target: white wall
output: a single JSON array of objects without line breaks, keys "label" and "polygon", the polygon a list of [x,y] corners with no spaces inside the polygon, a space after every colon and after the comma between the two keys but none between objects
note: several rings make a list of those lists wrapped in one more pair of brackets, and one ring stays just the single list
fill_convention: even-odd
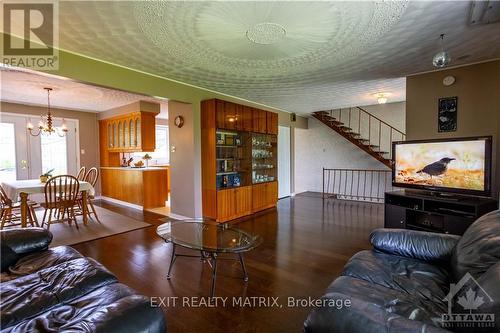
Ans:
[{"label": "white wall", "polygon": [[[175,218],[187,217],[192,218],[202,217],[201,186],[201,151],[198,155],[196,144],[197,137],[194,130],[199,129],[199,114],[196,114],[192,104],[190,104],[174,101],[168,101],[168,107],[169,117],[168,121],[169,129],[170,159],[170,200],[171,216]],[[182,116],[184,119],[184,124],[180,129],[174,124],[176,116]]]},{"label": "white wall", "polygon": [[[319,121],[314,118],[309,118],[309,129],[295,129],[295,178],[295,193],[307,191],[322,192],[322,168],[342,168],[388,170],[387,167],[354,145],[337,133]],[[373,114],[395,127],[404,131],[405,125],[405,102],[368,106],[362,108]]]}]

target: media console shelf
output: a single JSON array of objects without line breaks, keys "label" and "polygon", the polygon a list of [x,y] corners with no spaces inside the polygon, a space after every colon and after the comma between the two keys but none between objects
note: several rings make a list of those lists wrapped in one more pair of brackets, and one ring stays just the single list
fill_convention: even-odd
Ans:
[{"label": "media console shelf", "polygon": [[459,195],[436,195],[431,192],[412,190],[401,190],[385,193],[385,222],[384,226],[387,228],[404,228],[408,229],[462,235],[468,227],[471,224],[479,217],[491,211],[495,210],[498,206],[498,202],[492,198],[488,198]]}]

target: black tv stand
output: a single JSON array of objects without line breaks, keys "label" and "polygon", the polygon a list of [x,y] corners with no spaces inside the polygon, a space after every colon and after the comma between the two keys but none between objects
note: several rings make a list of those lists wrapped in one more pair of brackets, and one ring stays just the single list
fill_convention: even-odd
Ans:
[{"label": "black tv stand", "polygon": [[452,201],[471,200],[473,200],[478,197],[471,196],[467,196],[451,193],[433,191],[421,190],[405,190],[405,191],[407,195],[424,196],[431,197],[440,198]]},{"label": "black tv stand", "polygon": [[401,190],[385,193],[385,228],[404,228],[408,229],[462,235],[470,224],[471,224],[479,217],[498,208],[498,203],[496,199],[462,195],[449,195],[436,194],[436,192],[412,190]]}]

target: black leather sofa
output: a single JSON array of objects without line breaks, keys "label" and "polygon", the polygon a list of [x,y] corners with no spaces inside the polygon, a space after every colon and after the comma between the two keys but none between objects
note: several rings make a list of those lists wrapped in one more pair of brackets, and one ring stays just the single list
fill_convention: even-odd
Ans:
[{"label": "black leather sofa", "polygon": [[[359,252],[350,259],[344,268],[343,272],[328,288],[322,299],[322,306],[314,309],[304,323],[305,332],[341,332],[345,333],[356,332],[364,333],[375,332],[408,333],[415,332],[500,332],[500,211],[494,211],[480,218],[470,226],[462,237],[450,235],[399,229],[378,229],[371,233],[370,239],[373,249]],[[464,314],[477,312],[495,315],[494,320],[486,323],[475,320],[471,323],[453,322],[442,315],[449,313],[460,313]],[[478,301],[474,310],[474,304],[467,310],[452,297],[450,287],[453,282],[463,292],[468,289],[472,290],[472,297],[468,301]],[[341,300],[350,306],[339,307],[324,305],[326,301]],[[451,301],[449,309],[447,298],[450,294]],[[473,278],[468,277],[468,272]]]},{"label": "black leather sofa", "polygon": [[2,333],[27,332],[97,332],[114,333],[139,332],[158,333],[166,331],[166,324],[163,312],[158,308],[152,308],[148,298],[137,294],[127,286],[118,282],[115,276],[99,263],[90,258],[84,257],[71,247],[63,246],[48,248],[53,236],[48,230],[38,228],[5,230],[0,232],[1,259],[0,288],[0,329]]}]

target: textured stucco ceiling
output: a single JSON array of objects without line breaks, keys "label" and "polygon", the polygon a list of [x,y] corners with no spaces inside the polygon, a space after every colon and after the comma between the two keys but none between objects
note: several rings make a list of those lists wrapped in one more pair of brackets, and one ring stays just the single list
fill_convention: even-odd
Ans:
[{"label": "textured stucco ceiling", "polygon": [[[47,87],[52,88],[50,98],[52,107],[82,111],[97,112],[104,111],[133,103],[140,100],[149,101],[165,105],[166,101],[146,96],[117,90],[94,86],[56,77],[51,75],[34,73],[30,71],[16,70],[12,70],[3,68],[0,72],[0,80],[1,84],[0,95],[0,101],[32,105],[43,106],[47,106],[47,94],[44,88]],[[158,116],[161,118],[169,118],[165,110]]]},{"label": "textured stucco ceiling", "polygon": [[452,65],[467,63],[500,57],[500,23],[471,27],[466,24],[471,4],[467,1],[451,2],[411,2],[405,1],[347,2],[177,2],[139,1],[133,2],[69,1],[60,3],[60,46],[64,49],[191,84],[294,112],[303,113],[337,107],[373,104],[376,100],[373,94],[381,91],[390,93],[389,102],[405,100],[405,75],[432,69],[431,58],[439,49],[439,34],[446,33],[445,44],[452,56]]}]

